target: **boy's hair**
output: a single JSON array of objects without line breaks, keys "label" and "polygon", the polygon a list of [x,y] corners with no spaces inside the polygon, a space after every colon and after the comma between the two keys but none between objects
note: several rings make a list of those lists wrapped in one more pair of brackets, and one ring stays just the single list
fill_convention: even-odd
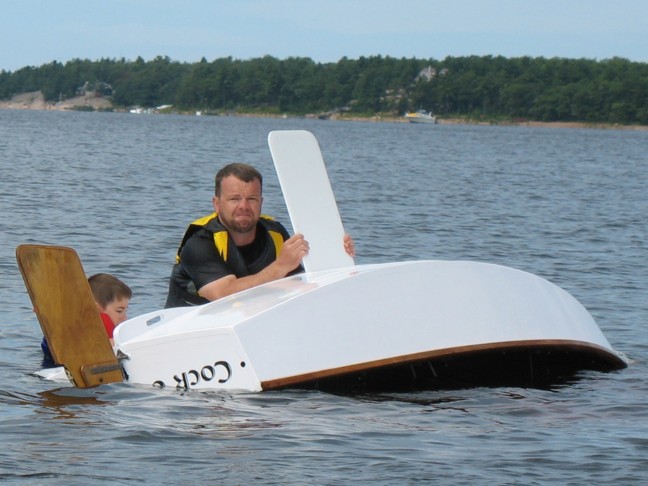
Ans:
[{"label": "boy's hair", "polygon": [[221,183],[224,178],[231,175],[244,182],[249,183],[258,178],[261,186],[263,185],[263,178],[260,172],[255,168],[247,164],[241,163],[232,163],[225,166],[218,171],[215,177],[215,196],[220,197],[221,191]]},{"label": "boy's hair", "polygon": [[132,290],[124,283],[116,277],[112,275],[104,273],[99,273],[88,278],[88,280],[94,299],[103,309],[116,300],[125,298],[130,300],[132,296]]}]

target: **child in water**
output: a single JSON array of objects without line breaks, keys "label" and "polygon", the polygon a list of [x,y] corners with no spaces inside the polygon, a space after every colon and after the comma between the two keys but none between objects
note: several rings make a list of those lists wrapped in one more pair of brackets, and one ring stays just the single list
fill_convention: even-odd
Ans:
[{"label": "child in water", "polygon": [[[115,327],[123,322],[127,319],[127,312],[129,303],[132,296],[132,291],[128,286],[116,277],[112,275],[104,273],[100,273],[89,277],[88,281],[98,310],[111,345],[114,344],[113,338],[113,334]],[[51,367],[56,366],[49,348],[47,341],[44,337],[40,345],[44,353],[43,367]]]}]

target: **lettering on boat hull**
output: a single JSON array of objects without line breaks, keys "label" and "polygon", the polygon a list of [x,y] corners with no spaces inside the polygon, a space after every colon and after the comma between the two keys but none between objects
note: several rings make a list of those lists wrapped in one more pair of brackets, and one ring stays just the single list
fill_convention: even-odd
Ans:
[{"label": "lettering on boat hull", "polygon": [[[219,384],[227,383],[232,378],[232,366],[226,361],[217,361],[212,364],[207,364],[198,370],[192,369],[178,373],[173,376],[174,383],[176,388],[188,390],[193,388],[202,383],[209,383],[216,379]],[[164,388],[168,385],[162,380],[156,380],[153,384],[154,387]],[[241,363],[241,367],[245,367],[245,363]]]}]

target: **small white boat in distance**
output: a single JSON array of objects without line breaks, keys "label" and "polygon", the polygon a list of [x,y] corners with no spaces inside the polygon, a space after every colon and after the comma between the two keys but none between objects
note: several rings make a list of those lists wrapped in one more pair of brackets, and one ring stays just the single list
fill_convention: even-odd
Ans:
[{"label": "small white boat in distance", "polygon": [[420,110],[416,112],[408,112],[403,117],[411,123],[418,123],[437,124],[437,118],[431,112],[427,112]]}]

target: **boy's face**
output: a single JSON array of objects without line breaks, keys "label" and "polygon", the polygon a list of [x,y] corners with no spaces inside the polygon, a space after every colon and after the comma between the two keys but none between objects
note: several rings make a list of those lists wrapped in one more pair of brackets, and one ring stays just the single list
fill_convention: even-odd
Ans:
[{"label": "boy's face", "polygon": [[127,314],[129,302],[129,298],[123,298],[121,299],[117,299],[108,304],[105,308],[100,307],[100,311],[108,315],[116,326],[128,319],[127,318]]}]

